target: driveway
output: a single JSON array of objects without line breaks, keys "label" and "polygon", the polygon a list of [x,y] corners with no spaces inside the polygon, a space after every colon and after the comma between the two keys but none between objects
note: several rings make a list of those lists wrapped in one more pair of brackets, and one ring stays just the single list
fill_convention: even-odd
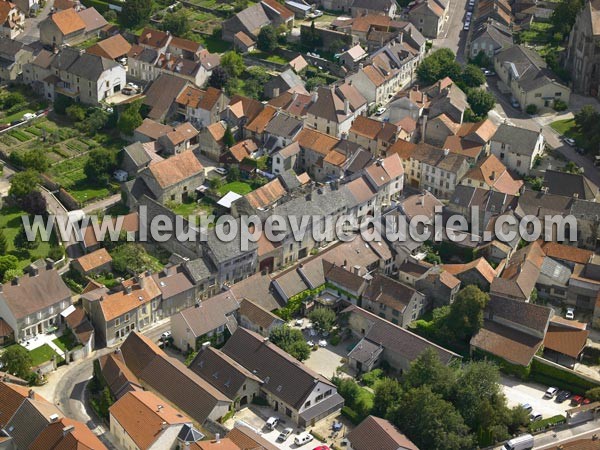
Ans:
[{"label": "driveway", "polygon": [[507,398],[508,407],[512,407],[527,403],[533,407],[533,410],[542,414],[543,418],[548,418],[557,415],[565,415],[565,411],[571,407],[569,400],[559,404],[552,399],[545,399],[544,396],[547,386],[543,386],[535,383],[526,383],[516,378],[503,376],[501,382],[503,390]]}]

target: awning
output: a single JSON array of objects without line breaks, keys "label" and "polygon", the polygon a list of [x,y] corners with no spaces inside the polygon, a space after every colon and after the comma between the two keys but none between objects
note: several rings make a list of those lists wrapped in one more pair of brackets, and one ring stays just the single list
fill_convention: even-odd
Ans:
[{"label": "awning", "polygon": [[242,198],[242,196],[232,191],[230,191],[217,202],[218,205],[228,209],[230,208],[232,203],[240,198]]},{"label": "awning", "polygon": [[74,312],[76,308],[75,307],[74,305],[71,305],[68,307],[63,311],[60,314],[64,319]]}]

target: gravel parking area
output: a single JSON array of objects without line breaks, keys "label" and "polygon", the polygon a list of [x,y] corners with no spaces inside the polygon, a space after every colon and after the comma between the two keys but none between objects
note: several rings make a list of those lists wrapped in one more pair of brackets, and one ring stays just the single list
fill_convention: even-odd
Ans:
[{"label": "gravel parking area", "polygon": [[562,403],[558,403],[553,399],[548,399],[544,398],[544,394],[548,386],[544,386],[534,383],[525,383],[517,378],[507,377],[502,377],[501,382],[509,407],[513,407],[522,404],[529,403],[533,408],[533,410],[542,414],[543,418],[547,418],[557,415],[565,415],[565,411],[571,407],[569,399]]}]

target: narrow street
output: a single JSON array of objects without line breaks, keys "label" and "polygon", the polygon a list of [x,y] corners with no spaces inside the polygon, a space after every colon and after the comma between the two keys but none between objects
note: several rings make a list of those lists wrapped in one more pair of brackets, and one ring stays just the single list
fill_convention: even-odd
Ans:
[{"label": "narrow street", "polygon": [[456,60],[460,63],[466,62],[464,55],[464,51],[466,44],[467,31],[463,31],[463,22],[466,12],[466,6],[467,0],[450,0],[449,11],[449,17],[443,25],[438,38],[433,40],[433,50],[441,48],[450,48],[456,55]]},{"label": "narrow street", "polygon": [[31,44],[39,40],[40,33],[39,30],[39,23],[45,19],[48,15],[50,11],[54,4],[54,0],[47,0],[44,7],[37,16],[31,18],[27,17],[25,22],[24,31],[15,39],[26,44]]}]

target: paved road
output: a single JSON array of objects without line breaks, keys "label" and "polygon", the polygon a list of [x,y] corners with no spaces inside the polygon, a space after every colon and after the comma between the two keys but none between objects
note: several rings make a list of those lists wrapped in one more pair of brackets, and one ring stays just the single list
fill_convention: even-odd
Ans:
[{"label": "paved road", "polygon": [[433,49],[444,48],[450,48],[457,56],[457,61],[461,63],[465,62],[464,53],[466,42],[467,32],[463,30],[463,22],[466,11],[466,6],[467,0],[450,0],[449,11],[449,17],[443,26],[438,38],[433,40]]},{"label": "paved road", "polygon": [[39,29],[39,23],[45,19],[48,15],[54,3],[54,0],[47,0],[44,7],[36,17],[26,18],[24,29],[24,31],[15,39],[26,44],[30,44],[34,42],[39,41],[40,34]]},{"label": "paved road", "polygon": [[86,205],[82,210],[87,214],[93,213],[99,211],[103,211],[120,202],[121,198],[121,194],[116,194],[112,196],[102,200]]}]

